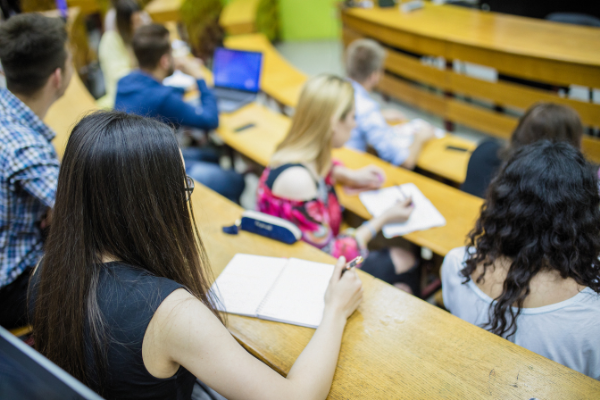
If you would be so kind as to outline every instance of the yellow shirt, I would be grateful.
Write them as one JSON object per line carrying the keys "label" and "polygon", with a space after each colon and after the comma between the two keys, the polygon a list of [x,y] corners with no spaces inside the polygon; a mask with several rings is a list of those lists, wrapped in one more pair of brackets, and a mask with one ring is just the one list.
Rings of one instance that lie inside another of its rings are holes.
{"label": "yellow shirt", "polygon": [[137,63],[133,55],[131,50],[126,47],[117,30],[114,30],[104,32],[99,45],[99,57],[100,65],[104,78],[106,93],[103,97],[97,100],[97,104],[103,108],[113,108],[115,100],[117,84],[120,79],[137,67]]}

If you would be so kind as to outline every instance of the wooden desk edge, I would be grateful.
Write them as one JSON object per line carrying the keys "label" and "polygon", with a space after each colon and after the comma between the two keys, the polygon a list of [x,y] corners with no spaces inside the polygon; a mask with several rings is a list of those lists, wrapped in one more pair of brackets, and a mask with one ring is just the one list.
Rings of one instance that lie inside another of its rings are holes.
{"label": "wooden desk edge", "polygon": [[[485,46],[471,41],[460,38],[450,40],[443,35],[431,34],[429,35],[423,32],[417,32],[394,25],[386,24],[379,24],[373,20],[365,18],[360,15],[362,8],[342,8],[342,13],[367,23],[380,26],[408,34],[422,37],[428,39],[439,40],[447,45],[456,44],[483,50],[520,56],[538,59],[592,67],[599,67],[599,64],[589,60],[578,58],[573,58],[561,57],[561,52],[553,52],[545,54],[533,54],[527,51],[519,49],[494,48]],[[559,28],[563,26],[559,23],[544,20],[538,21],[531,18],[523,17],[519,17],[521,19],[531,19],[537,22],[542,22],[556,24]],[[425,7],[459,7],[449,4],[431,5]],[[516,18],[519,16],[514,16],[506,14],[496,13],[502,18]],[[470,11],[483,12],[479,10],[472,10]]]}

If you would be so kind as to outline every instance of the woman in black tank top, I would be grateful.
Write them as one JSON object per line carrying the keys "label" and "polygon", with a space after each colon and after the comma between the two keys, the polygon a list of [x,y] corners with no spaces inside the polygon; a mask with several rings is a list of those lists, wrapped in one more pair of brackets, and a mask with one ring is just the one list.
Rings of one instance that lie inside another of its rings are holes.
{"label": "woman in black tank top", "polygon": [[327,291],[324,317],[318,332],[302,354],[303,362],[292,369],[285,379],[248,354],[226,330],[209,294],[208,261],[196,228],[189,199],[194,183],[187,178],[173,130],[160,122],[118,112],[98,112],[82,119],[74,128],[66,148],[58,182],[55,207],[44,259],[32,278],[30,308],[36,349],[71,374],[108,399],[190,399],[197,377],[226,397],[232,399],[325,398],[329,391],[347,317],[355,310],[362,298],[362,284],[353,270],[342,275],[343,259],[339,261]]}

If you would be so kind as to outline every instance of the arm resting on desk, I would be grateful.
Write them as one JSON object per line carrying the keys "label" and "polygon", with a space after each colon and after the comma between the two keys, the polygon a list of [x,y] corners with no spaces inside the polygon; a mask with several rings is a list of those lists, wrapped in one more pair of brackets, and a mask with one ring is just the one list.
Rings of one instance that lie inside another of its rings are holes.
{"label": "arm resting on desk", "polygon": [[217,105],[215,96],[206,85],[205,80],[198,80],[197,82],[200,93],[201,106],[195,106],[184,101],[181,96],[174,92],[167,96],[162,103],[159,114],[164,116],[172,121],[176,121],[179,125],[203,129],[214,129],[218,127],[219,122]]}
{"label": "arm resting on desk", "polygon": [[377,109],[368,116],[357,121],[360,130],[365,132],[365,138],[368,145],[374,148],[380,158],[394,165],[402,165],[409,156],[409,148],[406,147],[405,142],[394,131],[393,127],[388,124],[380,112]]}
{"label": "arm resting on desk", "polygon": [[428,126],[415,132],[413,142],[409,148],[409,153],[407,157],[402,164],[402,166],[408,169],[414,169],[417,163],[420,154],[422,150],[425,143],[433,138],[434,138],[434,131],[432,126]]}
{"label": "arm resting on desk", "polygon": [[181,365],[209,386],[230,400],[243,399],[325,399],[330,389],[337,362],[346,320],[357,307],[362,298],[362,286],[355,270],[341,274],[346,260],[342,258],[338,262],[325,297],[325,310],[322,322],[309,343],[285,378],[255,358],[242,348],[209,309],[185,290],[179,289],[170,294],[157,310],[145,334],[142,351],[144,363],[151,374],[160,378],[172,376]]}

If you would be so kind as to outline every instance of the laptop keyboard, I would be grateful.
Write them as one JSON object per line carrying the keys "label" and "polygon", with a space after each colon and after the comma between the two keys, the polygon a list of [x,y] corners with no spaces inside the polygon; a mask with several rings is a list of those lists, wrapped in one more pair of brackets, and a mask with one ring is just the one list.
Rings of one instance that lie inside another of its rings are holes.
{"label": "laptop keyboard", "polygon": [[231,90],[219,88],[214,88],[214,93],[218,98],[226,100],[237,101],[248,101],[248,99],[254,99],[256,95],[255,93],[244,92],[235,90]]}

